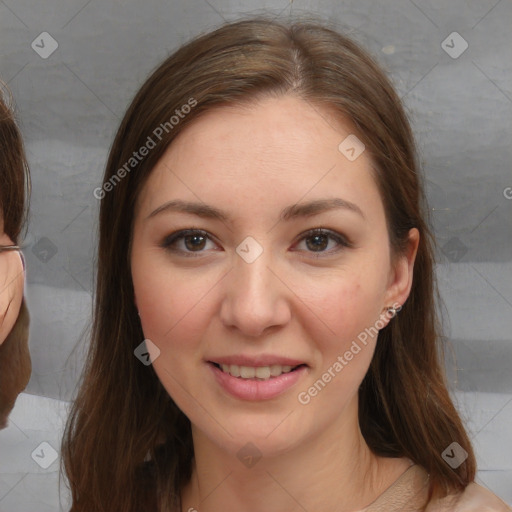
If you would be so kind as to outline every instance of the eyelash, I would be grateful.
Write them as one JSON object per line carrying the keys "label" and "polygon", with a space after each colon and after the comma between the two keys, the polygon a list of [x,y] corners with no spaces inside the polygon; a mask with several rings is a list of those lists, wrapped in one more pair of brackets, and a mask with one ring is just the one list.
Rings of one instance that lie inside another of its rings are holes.
{"label": "eyelash", "polygon": [[[322,228],[314,228],[302,234],[298,242],[316,236],[326,236],[335,241],[341,246],[337,249],[328,251],[304,251],[309,253],[315,258],[320,258],[329,256],[340,251],[344,248],[352,248],[353,245],[347,238],[336,232]],[[201,253],[205,252],[204,250],[198,251],[185,251],[171,247],[178,241],[184,239],[188,236],[198,235],[204,237],[209,240],[214,241],[205,230],[194,228],[184,230],[180,230],[165,237],[160,246],[168,251],[176,253],[181,253],[186,257],[200,257]]]}

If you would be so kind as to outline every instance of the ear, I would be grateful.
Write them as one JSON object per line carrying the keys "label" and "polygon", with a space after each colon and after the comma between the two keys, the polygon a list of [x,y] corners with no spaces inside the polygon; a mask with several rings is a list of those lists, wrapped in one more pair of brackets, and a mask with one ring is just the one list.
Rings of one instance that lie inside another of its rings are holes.
{"label": "ear", "polygon": [[419,244],[420,236],[418,229],[412,228],[409,232],[407,246],[403,254],[398,255],[390,271],[388,286],[385,296],[385,302],[383,306],[385,308],[392,306],[397,308],[405,303],[409,295],[412,285],[414,264]]}

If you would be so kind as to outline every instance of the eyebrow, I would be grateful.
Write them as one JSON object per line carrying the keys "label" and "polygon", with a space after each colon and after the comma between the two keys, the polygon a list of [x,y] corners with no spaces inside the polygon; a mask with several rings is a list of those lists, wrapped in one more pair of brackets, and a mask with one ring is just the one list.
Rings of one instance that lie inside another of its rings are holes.
{"label": "eyebrow", "polygon": [[[301,217],[308,217],[317,215],[335,209],[342,209],[354,212],[361,216],[362,218],[366,218],[361,209],[355,203],[339,198],[328,198],[315,200],[305,203],[291,205],[283,209],[280,214],[280,220],[285,221],[289,221]],[[193,214],[202,218],[214,219],[229,223],[230,221],[229,215],[225,212],[207,204],[180,200],[172,200],[165,203],[157,208],[147,216],[146,220],[154,217],[159,214],[166,212],[179,212]]]}

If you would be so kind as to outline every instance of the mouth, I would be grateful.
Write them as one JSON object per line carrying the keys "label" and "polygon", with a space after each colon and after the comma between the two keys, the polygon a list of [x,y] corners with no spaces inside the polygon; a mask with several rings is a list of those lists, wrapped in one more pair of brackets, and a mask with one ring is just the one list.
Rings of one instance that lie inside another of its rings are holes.
{"label": "mouth", "polygon": [[302,367],[306,367],[306,364],[299,364],[294,366],[290,365],[284,365],[276,364],[265,366],[247,366],[232,364],[223,364],[209,361],[209,363],[224,373],[236,378],[244,380],[265,381],[296,371]]}
{"label": "mouth", "polygon": [[214,380],[222,390],[237,399],[248,401],[256,401],[274,399],[290,390],[309,373],[310,369],[308,365],[299,361],[283,357],[269,356],[249,357],[237,356],[220,358],[216,361],[208,360],[207,365],[211,370]]}

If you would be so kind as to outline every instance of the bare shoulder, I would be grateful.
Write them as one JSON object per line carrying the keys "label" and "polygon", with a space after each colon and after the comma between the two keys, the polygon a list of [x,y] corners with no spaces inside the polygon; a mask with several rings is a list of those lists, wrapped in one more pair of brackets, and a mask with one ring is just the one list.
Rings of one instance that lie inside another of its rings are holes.
{"label": "bare shoulder", "polygon": [[512,508],[494,494],[485,488],[475,483],[470,483],[463,492],[455,496],[451,495],[436,501],[428,507],[427,512],[512,512]]}

